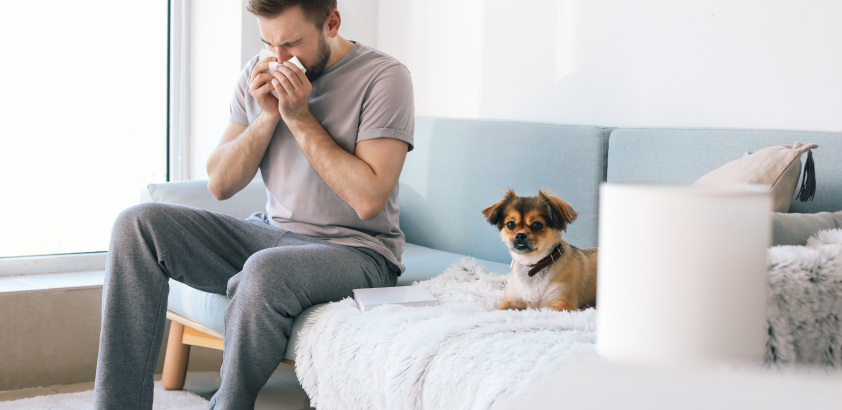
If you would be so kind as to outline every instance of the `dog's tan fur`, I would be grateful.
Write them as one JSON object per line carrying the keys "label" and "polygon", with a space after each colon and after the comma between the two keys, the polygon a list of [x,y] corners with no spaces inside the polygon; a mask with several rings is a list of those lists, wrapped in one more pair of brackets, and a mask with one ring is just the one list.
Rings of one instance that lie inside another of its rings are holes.
{"label": "dog's tan fur", "polygon": [[[502,240],[506,244],[513,259],[513,266],[504,298],[498,309],[547,308],[560,311],[596,306],[597,248],[579,249],[563,240],[560,233],[579,216],[570,204],[544,190],[540,190],[536,197],[519,197],[510,189],[501,201],[483,210],[483,214],[491,224],[497,226]],[[563,245],[563,252],[560,258],[532,277],[528,276],[529,267],[551,253],[560,241]],[[516,240],[516,234],[525,234],[525,239]]]}

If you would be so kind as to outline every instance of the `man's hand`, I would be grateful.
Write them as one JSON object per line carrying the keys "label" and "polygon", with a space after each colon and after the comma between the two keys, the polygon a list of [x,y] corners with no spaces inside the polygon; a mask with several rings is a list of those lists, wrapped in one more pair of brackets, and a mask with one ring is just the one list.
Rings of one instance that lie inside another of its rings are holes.
{"label": "man's hand", "polygon": [[278,107],[278,99],[273,96],[271,92],[274,88],[272,83],[275,81],[275,76],[266,72],[270,69],[268,63],[272,61],[277,61],[276,57],[269,57],[262,60],[255,65],[250,78],[248,92],[259,104],[263,112],[271,117],[279,118],[280,114]]}
{"label": "man's hand", "polygon": [[304,118],[310,114],[309,109],[309,101],[312,90],[312,86],[304,73],[296,66],[290,62],[286,61],[278,65],[278,70],[271,73],[275,78],[271,80],[274,88],[278,93],[279,97],[278,110],[283,119],[286,123]]}

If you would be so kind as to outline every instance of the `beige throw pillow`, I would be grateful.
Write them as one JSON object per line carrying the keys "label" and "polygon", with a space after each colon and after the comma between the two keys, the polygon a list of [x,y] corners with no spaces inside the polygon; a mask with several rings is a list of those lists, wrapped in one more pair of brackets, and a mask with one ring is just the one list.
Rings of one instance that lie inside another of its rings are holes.
{"label": "beige throw pillow", "polygon": [[[742,158],[728,163],[705,175],[695,182],[699,184],[729,185],[738,184],[759,184],[769,186],[773,196],[775,212],[788,212],[791,203],[796,189],[801,171],[801,165],[800,156],[806,152],[819,147],[815,144],[802,144],[797,142],[792,145],[780,145],[764,148]],[[811,200],[815,190],[814,167],[810,151],[805,169],[805,176],[802,180],[802,190],[799,196],[802,201]]]}

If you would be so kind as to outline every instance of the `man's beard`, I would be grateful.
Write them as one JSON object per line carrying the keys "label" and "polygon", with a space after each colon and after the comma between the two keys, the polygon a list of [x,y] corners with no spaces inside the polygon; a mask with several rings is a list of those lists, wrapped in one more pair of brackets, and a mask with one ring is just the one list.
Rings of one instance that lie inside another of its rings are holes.
{"label": "man's beard", "polygon": [[326,40],[325,36],[321,36],[319,42],[319,48],[316,62],[312,66],[307,68],[305,75],[311,83],[322,74],[326,68],[331,56],[331,50]]}

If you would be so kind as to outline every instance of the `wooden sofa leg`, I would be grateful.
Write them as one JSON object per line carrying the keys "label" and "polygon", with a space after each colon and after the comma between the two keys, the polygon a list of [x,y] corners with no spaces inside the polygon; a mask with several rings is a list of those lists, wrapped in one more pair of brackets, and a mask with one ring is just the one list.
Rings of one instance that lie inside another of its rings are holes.
{"label": "wooden sofa leg", "polygon": [[188,362],[191,346],[187,345],[182,342],[185,325],[171,320],[167,349],[165,354],[162,378],[162,383],[165,389],[170,390],[179,390],[183,388],[185,383]]}

